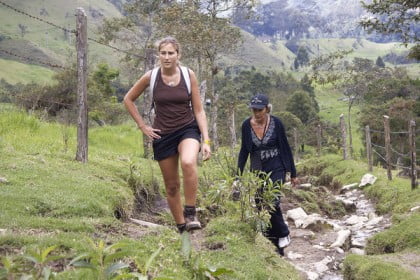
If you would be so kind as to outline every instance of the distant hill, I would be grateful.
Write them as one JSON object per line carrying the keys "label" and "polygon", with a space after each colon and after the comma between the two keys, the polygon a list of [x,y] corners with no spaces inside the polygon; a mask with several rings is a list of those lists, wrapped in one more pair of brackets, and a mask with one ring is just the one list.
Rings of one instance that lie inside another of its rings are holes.
{"label": "distant hill", "polygon": [[[13,7],[38,18],[34,19],[13,10],[0,4],[0,61],[2,65],[7,65],[9,61],[13,67],[0,67],[0,77],[11,83],[37,81],[47,82],[56,69],[37,62],[41,61],[50,64],[68,65],[75,62],[75,35],[41,21],[47,21],[69,30],[75,30],[75,11],[77,7],[83,7],[87,13],[88,21],[88,36],[93,39],[97,39],[96,31],[105,17],[121,17],[121,6],[126,0],[101,0],[79,1],[57,0],[1,0]],[[377,44],[364,39],[308,38],[297,38],[294,43],[279,36],[257,35],[247,32],[246,28],[242,31],[244,43],[236,52],[222,57],[221,64],[228,66],[236,65],[283,71],[292,71],[296,53],[290,47],[291,43],[305,47],[311,57],[332,52],[338,49],[354,49],[353,55],[375,59],[379,56],[392,55],[401,55],[406,49],[398,43]],[[345,23],[351,25],[357,17],[361,15],[360,5],[357,0],[327,0],[323,1],[297,0],[266,2],[266,9],[271,7],[274,15],[281,6],[288,12],[291,22],[299,23],[298,19],[306,19],[323,17],[328,19],[332,26],[334,21],[342,21],[338,28],[344,28]],[[123,54],[89,40],[89,54],[88,61],[91,66],[103,61],[114,67],[121,69],[120,60]],[[2,52],[1,49],[16,54],[15,56]],[[418,68],[412,72],[419,73]],[[345,16],[341,11],[346,11]]]}
{"label": "distant hill", "polygon": [[[40,20],[46,21],[69,30],[74,30],[76,22],[75,13],[77,7],[83,7],[87,15],[88,21],[88,36],[94,39],[98,36],[94,35],[97,27],[105,17],[117,17],[121,15],[117,8],[109,2],[105,0],[75,1],[59,0],[2,0],[7,4],[23,12],[38,18],[36,19],[15,11],[3,5],[0,5],[0,48],[17,55],[15,56],[0,51],[0,59],[13,60],[25,63],[38,65],[44,67],[48,67],[38,61],[48,64],[58,64],[62,65],[76,60],[71,57],[75,57],[75,35],[46,23]],[[113,65],[118,65],[118,56],[110,49],[89,41],[89,59],[90,63],[104,60]],[[4,73],[9,69],[0,69],[0,78],[9,76]],[[30,62],[25,58],[31,58]],[[56,69],[49,67],[52,70]]]}
{"label": "distant hill", "polygon": [[369,14],[363,8],[360,0],[265,0],[261,5],[256,8],[256,17],[246,20],[240,17],[235,20],[235,24],[253,34],[260,36],[264,35],[271,36],[281,39],[304,38],[364,38],[379,42],[384,42],[392,40],[397,40],[397,36],[384,35],[380,34],[368,34],[359,25],[360,20]]}

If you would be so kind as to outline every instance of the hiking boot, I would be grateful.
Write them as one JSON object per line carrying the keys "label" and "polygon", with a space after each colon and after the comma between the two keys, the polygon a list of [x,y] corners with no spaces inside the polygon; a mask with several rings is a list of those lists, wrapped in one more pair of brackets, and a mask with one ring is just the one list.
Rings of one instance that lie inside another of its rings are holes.
{"label": "hiking boot", "polygon": [[287,236],[279,238],[278,246],[279,248],[283,248],[287,247],[290,243],[291,242],[290,237],[290,235],[287,235]]}
{"label": "hiking boot", "polygon": [[186,224],[185,230],[186,229],[187,231],[198,230],[196,229],[201,229],[201,224],[198,220],[196,216],[196,210],[194,206],[185,206],[184,211],[184,216]]}

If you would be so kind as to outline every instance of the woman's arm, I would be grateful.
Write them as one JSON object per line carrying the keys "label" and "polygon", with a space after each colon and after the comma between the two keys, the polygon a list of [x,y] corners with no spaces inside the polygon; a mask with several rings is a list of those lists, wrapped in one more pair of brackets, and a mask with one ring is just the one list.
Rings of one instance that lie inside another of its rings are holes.
{"label": "woman's arm", "polygon": [[150,126],[146,125],[144,121],[139,113],[137,108],[135,104],[136,99],[142,94],[149,84],[150,82],[151,71],[146,72],[133,86],[127,93],[124,98],[124,104],[126,108],[136,123],[139,129],[141,129],[143,133],[151,139],[156,138],[160,138],[160,136],[155,133],[160,131],[158,129],[154,129]]}
{"label": "woman's arm", "polygon": [[249,155],[249,152],[247,148],[246,147],[246,141],[247,137],[246,137],[249,132],[250,131],[246,129],[246,121],[244,121],[242,125],[242,130],[241,128],[242,133],[241,138],[241,146],[238,158],[238,175],[242,175],[245,165]]}
{"label": "woman's arm", "polygon": [[193,112],[203,138],[202,148],[203,156],[203,160],[207,160],[210,156],[211,152],[210,143],[210,139],[208,133],[208,127],[206,115],[202,104],[199,91],[198,82],[194,72],[189,69],[190,78],[191,84],[191,92],[192,104]]}
{"label": "woman's arm", "polygon": [[296,176],[296,170],[292,153],[290,146],[288,142],[286,134],[285,129],[280,119],[277,119],[278,129],[277,133],[279,141],[280,147],[281,152],[282,150],[282,155],[280,155],[284,158],[286,166],[285,165],[286,171],[291,172],[291,178],[295,178]]}

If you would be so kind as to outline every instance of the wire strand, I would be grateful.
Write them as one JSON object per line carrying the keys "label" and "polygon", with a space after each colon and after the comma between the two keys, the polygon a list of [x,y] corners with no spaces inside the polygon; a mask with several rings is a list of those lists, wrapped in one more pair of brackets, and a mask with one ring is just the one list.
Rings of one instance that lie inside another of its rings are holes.
{"label": "wire strand", "polygon": [[100,42],[99,40],[88,37],[88,40],[92,41],[96,43],[107,47],[120,52],[134,56],[138,58],[144,59],[144,56],[142,56],[126,51],[110,45]]}
{"label": "wire strand", "polygon": [[35,59],[19,55],[6,50],[0,48],[0,52],[6,53],[6,54],[20,58],[30,62],[36,62],[36,63],[55,68],[59,68],[67,70],[71,70],[71,69],[60,65],[48,63],[49,62],[44,62],[37,59]]}

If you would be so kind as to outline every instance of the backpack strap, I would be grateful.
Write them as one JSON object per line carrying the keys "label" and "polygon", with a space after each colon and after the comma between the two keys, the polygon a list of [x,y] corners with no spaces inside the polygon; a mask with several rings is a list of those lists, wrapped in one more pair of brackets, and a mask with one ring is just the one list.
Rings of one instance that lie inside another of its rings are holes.
{"label": "backpack strap", "polygon": [[159,71],[160,67],[157,67],[152,70],[151,75],[149,86],[151,88],[151,92],[153,95],[153,92],[156,86],[156,83],[157,75]]}
{"label": "backpack strap", "polygon": [[157,75],[159,71],[160,67],[154,67],[156,68],[152,69],[150,81],[149,85],[151,96],[152,94],[152,101],[148,116],[149,116],[149,120],[151,123],[151,119],[152,111],[153,111],[155,106],[154,101],[154,90],[156,86],[157,82],[156,84]]}
{"label": "backpack strap", "polygon": [[188,93],[188,95],[191,95],[191,87],[190,74],[188,68],[184,66],[180,66],[181,70],[183,76],[187,87]]}

